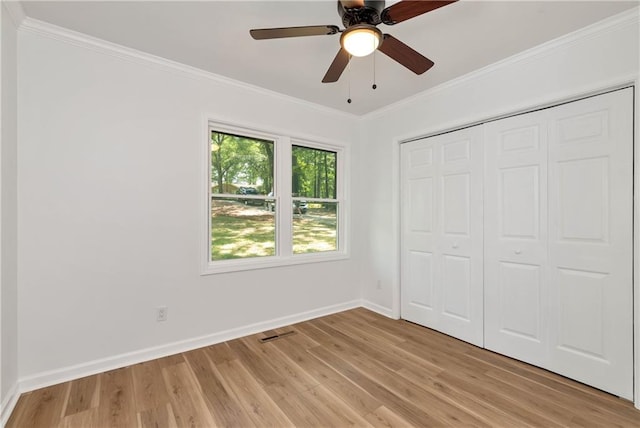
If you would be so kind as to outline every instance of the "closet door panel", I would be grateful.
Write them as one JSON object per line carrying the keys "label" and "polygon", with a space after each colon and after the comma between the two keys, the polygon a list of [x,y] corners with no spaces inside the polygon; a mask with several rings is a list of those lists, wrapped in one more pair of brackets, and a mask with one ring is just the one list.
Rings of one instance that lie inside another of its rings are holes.
{"label": "closet door panel", "polygon": [[555,114],[550,120],[549,168],[550,178],[549,234],[550,274],[550,307],[554,309],[550,328],[552,344],[551,357],[555,371],[626,398],[632,399],[633,345],[632,281],[633,151],[632,89],[625,89],[563,105],[553,109]]}
{"label": "closet door panel", "polygon": [[438,264],[434,263],[435,255],[435,242],[437,220],[435,179],[438,172],[438,166],[434,161],[436,148],[434,144],[414,142],[403,145],[401,152],[402,172],[402,246],[401,265],[402,287],[402,317],[423,325],[435,324],[437,313],[434,280],[437,275]]}
{"label": "closet door panel", "polygon": [[470,232],[469,228],[470,210],[470,174],[467,172],[463,173],[446,174],[442,178],[442,206],[443,216],[442,218],[444,235],[451,237],[460,237],[469,238]]}
{"label": "closet door panel", "polygon": [[467,323],[471,323],[471,314],[470,310],[471,300],[471,282],[470,271],[471,259],[466,257],[443,255],[443,276],[442,280],[443,290],[443,296],[442,315]]}
{"label": "closet door panel", "polygon": [[502,237],[507,238],[536,241],[539,237],[539,226],[540,222],[539,211],[539,187],[540,177],[538,165],[524,165],[526,166],[508,167],[502,168],[499,173],[500,199],[500,233]]}
{"label": "closet door panel", "polygon": [[499,295],[501,310],[500,326],[503,333],[521,340],[533,342],[533,346],[538,346],[542,340],[541,333],[541,307],[540,303],[541,287],[540,266],[522,264],[522,263],[501,262],[499,268]]}
{"label": "closet door panel", "polygon": [[539,113],[535,112],[488,123],[485,127],[485,286],[485,347],[537,365],[543,364],[547,358],[547,345],[544,280],[546,276],[547,242],[546,208],[546,176],[547,136],[544,118]]}
{"label": "closet door panel", "polygon": [[483,283],[481,279],[483,268],[482,241],[483,237],[482,214],[482,154],[481,127],[475,127],[439,136],[442,149],[441,184],[441,193],[440,198],[442,233],[440,241],[441,247],[442,284],[441,331],[478,345],[483,345]]}
{"label": "closet door panel", "polygon": [[423,310],[432,312],[434,307],[433,298],[433,257],[432,253],[414,250],[409,252],[407,262],[408,274],[406,278],[406,282],[409,287],[406,291],[409,305],[414,306],[416,311]]}
{"label": "closet door panel", "polygon": [[[557,294],[554,293],[557,300],[558,313],[557,326],[557,348],[590,359],[603,360],[607,359],[605,350],[604,323],[606,316],[604,309],[605,290],[608,275],[600,272],[559,268],[556,273]],[[581,296],[578,301],[577,296]]]}
{"label": "closet door panel", "polygon": [[[427,138],[406,144],[401,147],[402,177],[402,208],[401,301],[403,318],[443,332],[466,341],[483,346],[483,298],[482,279],[483,275],[482,244],[482,144],[478,127]],[[416,161],[416,153],[426,153],[430,154],[421,157],[431,163]]]}

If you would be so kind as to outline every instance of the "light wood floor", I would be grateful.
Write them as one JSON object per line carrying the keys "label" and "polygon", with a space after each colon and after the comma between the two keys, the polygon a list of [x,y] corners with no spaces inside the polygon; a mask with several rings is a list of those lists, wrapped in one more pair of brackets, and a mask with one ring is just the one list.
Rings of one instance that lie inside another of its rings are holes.
{"label": "light wood floor", "polygon": [[[7,427],[181,427],[320,426],[324,427],[363,426],[492,426],[496,427],[617,426],[640,427],[640,413],[628,402],[562,377],[478,348],[425,328],[402,321],[391,320],[363,309],[356,309],[280,329],[96,375],[24,394],[20,399]],[[295,332],[264,343],[258,339],[289,331]]]}

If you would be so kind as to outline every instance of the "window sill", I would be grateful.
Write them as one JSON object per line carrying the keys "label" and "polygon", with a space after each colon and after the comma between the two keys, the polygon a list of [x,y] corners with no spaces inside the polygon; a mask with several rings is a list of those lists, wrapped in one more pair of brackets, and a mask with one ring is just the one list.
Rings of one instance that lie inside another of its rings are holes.
{"label": "window sill", "polygon": [[274,256],[261,258],[239,259],[206,263],[203,267],[201,274],[203,276],[224,273],[238,272],[259,269],[263,269],[296,265],[344,260],[349,259],[349,254],[338,251],[334,252],[294,255],[286,257],[280,256]]}

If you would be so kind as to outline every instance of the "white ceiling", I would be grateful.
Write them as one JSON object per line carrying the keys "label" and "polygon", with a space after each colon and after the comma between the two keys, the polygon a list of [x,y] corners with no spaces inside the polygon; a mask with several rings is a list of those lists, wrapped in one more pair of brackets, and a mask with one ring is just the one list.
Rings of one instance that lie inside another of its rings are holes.
{"label": "white ceiling", "polygon": [[[379,25],[382,31],[393,35],[435,62],[435,66],[419,77],[380,53],[363,58],[355,58],[337,83],[323,84],[321,80],[339,48],[339,35],[255,41],[249,35],[249,29],[309,25],[342,25],[334,0],[299,0],[295,1],[59,1],[23,1],[22,5],[27,16],[254,85],[332,108],[360,115],[373,111],[490,64],[638,5],[640,1],[498,1],[464,0],[393,26]],[[378,89],[372,91],[374,68]],[[348,105],[349,92],[353,102]]]}

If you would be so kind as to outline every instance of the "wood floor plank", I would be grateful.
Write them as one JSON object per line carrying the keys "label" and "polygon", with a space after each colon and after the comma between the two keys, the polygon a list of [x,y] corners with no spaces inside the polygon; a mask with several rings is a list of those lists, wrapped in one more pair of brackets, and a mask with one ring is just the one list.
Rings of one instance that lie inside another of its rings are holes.
{"label": "wood floor plank", "polygon": [[228,342],[224,342],[218,344],[209,346],[201,349],[207,354],[209,358],[214,364],[218,364],[237,359],[236,355],[229,346]]}
{"label": "wood floor plank", "polygon": [[309,404],[316,407],[322,414],[327,423],[323,423],[322,426],[341,427],[349,426],[370,427],[370,423],[356,412],[342,400],[337,399],[333,392],[319,384],[318,386],[309,391],[304,394],[307,399],[304,408]]}
{"label": "wood floor plank", "polygon": [[[230,389],[224,382],[215,365],[209,357],[210,353],[204,348],[185,353],[184,356],[197,381],[200,386],[206,404],[214,421],[216,426],[248,426],[253,424]],[[233,361],[233,359],[228,359],[225,361]]]}
{"label": "wood floor plank", "polygon": [[330,318],[326,318],[327,321],[333,321],[332,325],[336,325],[338,330],[345,332],[350,332],[358,335],[359,338],[364,339],[369,342],[386,346],[393,347],[399,343],[400,343],[406,340],[396,335],[377,328],[371,323],[366,322],[351,312],[343,312],[341,313],[335,314]]}
{"label": "wood floor plank", "polygon": [[[268,390],[271,397],[274,401],[278,401],[292,393],[287,390],[285,381],[268,362],[262,359],[244,343],[240,338],[229,342],[231,349],[235,352],[242,364],[266,390]],[[234,363],[232,360],[226,364]]]}
{"label": "wood floor plank", "polygon": [[[387,370],[397,374],[399,369],[411,369],[425,379],[433,378],[443,371],[442,368],[424,359],[405,352],[398,346],[394,347],[395,352],[390,352],[383,346],[361,341],[357,334],[351,335],[344,334],[340,331],[326,324],[313,322],[313,326],[323,331],[322,341],[325,346],[332,346],[336,353],[347,358],[358,360],[360,366],[364,366],[372,373],[387,373]],[[395,361],[395,364],[389,364],[389,361]],[[389,373],[393,378],[393,374]]]}
{"label": "wood floor plank", "polygon": [[374,361],[364,359],[359,362],[358,368],[361,368],[363,373],[376,373],[376,380],[384,384],[386,388],[405,400],[419,406],[429,402],[428,408],[430,416],[438,419],[440,424],[451,424],[473,426],[490,426],[490,421],[474,413],[443,396],[428,389],[409,378],[398,377],[398,373],[377,365]]}
{"label": "wood floor plank", "polygon": [[160,358],[156,360],[161,368],[170,367],[184,362],[184,359],[182,354],[176,354]]}
{"label": "wood floor plank", "polygon": [[294,426],[307,427],[317,427],[370,426],[368,422],[347,405],[340,400],[336,400],[332,393],[320,385],[295,396],[293,396],[279,402],[278,405],[292,422]]}
{"label": "wood floor plank", "polygon": [[[564,423],[569,423],[573,420],[573,416],[567,414],[565,410],[567,405],[578,405],[582,408],[581,417],[602,425],[607,425],[614,414],[630,423],[634,422],[633,418],[627,418],[624,412],[612,412],[612,406],[607,406],[604,408],[598,406],[594,406],[592,402],[584,397],[577,394],[556,394],[552,397],[549,395],[552,390],[542,384],[535,382],[524,382],[522,377],[507,370],[502,370],[496,369],[487,372],[487,377],[498,380],[504,385],[512,386],[524,392],[528,395],[542,397],[536,401],[536,405],[543,406],[540,410],[549,416],[553,416]],[[508,393],[509,389],[505,387],[505,392]]]}
{"label": "wood floor plank", "polygon": [[376,399],[368,392],[352,382],[348,379],[315,357],[304,348],[299,346],[295,341],[298,337],[281,341],[274,345],[279,351],[285,354],[320,383],[332,391],[334,395],[344,402],[349,404],[359,415],[363,416],[372,412],[381,406],[381,401]]}
{"label": "wood floor plank", "polygon": [[232,388],[240,404],[256,426],[270,426],[279,427],[292,426],[293,424],[271,398],[258,381],[240,361],[234,360],[216,366],[224,379]]}
{"label": "wood floor plank", "polygon": [[309,399],[310,391],[305,392],[291,396],[286,399],[281,401],[278,406],[292,423],[295,427],[321,427],[330,426],[326,413],[323,409],[317,407],[313,401]]}
{"label": "wood floor plank", "polygon": [[432,344],[428,352],[425,352],[425,345],[409,340],[398,345],[397,348],[403,351],[411,354],[428,362],[444,371],[451,370],[460,371],[480,375],[490,369],[488,365],[471,361],[463,356],[462,352],[447,352]]}
{"label": "wood floor plank", "polygon": [[97,407],[95,408],[91,408],[85,411],[77,412],[63,418],[58,426],[60,428],[82,428],[98,426],[100,421],[99,416],[99,411]]}
{"label": "wood floor plank", "polygon": [[484,384],[484,377],[481,377],[476,380],[470,381],[468,375],[463,373],[455,373],[452,371],[447,371],[438,375],[438,380],[454,388],[462,389],[475,396],[487,403],[491,403],[501,409],[508,409],[509,413],[527,425],[534,426],[556,427],[563,426],[559,422],[555,421],[545,414],[536,412],[530,408],[531,400],[537,400],[539,397],[530,396],[525,394],[513,396],[491,387]]}
{"label": "wood floor plank", "polygon": [[177,422],[171,406],[168,402],[164,405],[156,408],[149,408],[138,413],[138,426],[141,428],[178,428]]}
{"label": "wood floor plank", "polygon": [[438,426],[442,424],[439,420],[435,418],[415,404],[400,397],[388,389],[382,384],[375,381],[363,374],[352,364],[342,359],[334,354],[324,347],[320,347],[309,350],[322,361],[349,379],[357,385],[366,390],[374,397],[383,402],[393,411],[414,425],[419,426],[427,425]]}
{"label": "wood floor plank", "polygon": [[169,401],[169,396],[162,376],[159,376],[162,366],[155,360],[145,362],[131,366],[136,406],[136,412],[142,412],[149,409],[163,409]]}
{"label": "wood floor plank", "polygon": [[310,324],[324,332],[334,347],[342,348],[342,352],[351,352],[352,355],[359,354],[358,356],[363,354],[375,359],[380,363],[391,370],[400,370],[404,365],[404,361],[385,351],[385,349],[378,346],[373,346],[365,340],[362,340],[356,333],[352,335],[335,328],[327,321],[320,319],[310,321]]}
{"label": "wood floor plank", "polygon": [[[389,360],[400,362],[399,365],[386,365],[391,369],[398,370],[398,367],[412,371],[416,373],[420,373],[420,377],[426,377],[435,376],[444,369],[421,357],[405,351],[399,347],[406,340],[400,339],[393,341],[382,339],[371,333],[371,329],[367,329],[364,325],[359,326],[356,324],[347,325],[347,323],[338,322],[330,325],[334,329],[327,332],[335,336],[337,332],[346,334],[338,338],[347,339],[347,344],[353,344],[358,343],[355,348],[364,353],[375,358],[379,362],[383,363]],[[386,358],[381,358],[382,354]]]}
{"label": "wood floor plank", "polygon": [[406,380],[418,384],[443,400],[449,401],[454,406],[458,406],[473,415],[491,425],[506,426],[504,427],[524,425],[522,421],[496,406],[491,402],[484,401],[465,390],[460,390],[440,381],[437,377],[424,376],[419,372],[412,371],[409,369],[401,369],[397,373]]}
{"label": "wood floor plank", "polygon": [[112,427],[130,427],[137,424],[137,419],[135,407],[135,397],[132,378],[131,367],[106,372],[100,375],[100,397],[98,410],[98,419],[106,425]]}
{"label": "wood floor plank", "polygon": [[461,340],[454,340],[449,336],[439,332],[406,321],[400,320],[390,323],[385,322],[379,318],[373,324],[382,329],[398,336],[408,342],[412,342],[418,345],[426,346],[434,348],[446,353],[453,354],[464,352],[473,346]]}
{"label": "wood floor plank", "polygon": [[92,376],[88,376],[71,382],[69,395],[66,403],[65,416],[73,415],[73,414],[85,411],[98,406],[99,394],[99,386],[98,377]]}
{"label": "wood floor plank", "polygon": [[365,419],[373,426],[378,427],[385,427],[389,428],[398,427],[407,427],[411,425],[409,422],[390,410],[385,406],[381,406],[372,412],[365,415]]}
{"label": "wood floor plank", "polygon": [[[292,326],[291,330],[293,330],[297,333],[286,338],[288,339],[281,342],[287,343],[294,343],[301,349],[305,350],[319,346],[319,343],[314,340],[308,336],[301,333],[297,327],[305,323],[299,323]],[[277,344],[282,343],[280,342],[275,342]]]}
{"label": "wood floor plank", "polygon": [[584,408],[593,409],[608,415],[626,418],[630,423],[637,420],[637,409],[628,406],[628,402],[612,395],[572,380],[504,356],[478,348],[473,347],[464,352],[473,360],[492,365],[491,376],[496,378],[501,372],[503,377],[512,374],[516,378],[504,379],[505,382],[515,382],[519,385],[534,388],[540,385],[545,387],[546,394],[562,394],[557,398],[570,397]]}
{"label": "wood floor plank", "polygon": [[181,427],[213,427],[215,424],[202,395],[198,383],[194,378],[186,362],[171,365],[162,369],[162,373],[166,387],[169,393],[171,407],[175,418],[176,424]]}
{"label": "wood floor plank", "polygon": [[[509,397],[518,396],[523,396],[520,389],[513,387],[521,384],[522,377],[508,376],[509,370],[514,370],[520,373],[528,373],[533,369],[535,373],[531,376],[542,381],[541,385],[547,384],[553,384],[555,388],[564,388],[571,384],[569,395],[574,400],[581,395],[573,387],[583,388],[584,386],[532,366],[483,350],[482,354],[476,352],[480,349],[467,344],[463,344],[465,349],[460,349],[457,353],[449,355],[439,350],[432,351],[428,358],[444,360],[449,360],[454,366],[458,375],[465,373],[474,380],[481,371],[484,375],[482,383],[501,394]],[[552,399],[548,397],[549,390],[535,388],[537,382],[528,382],[530,396],[538,397],[528,407],[545,407],[543,411],[545,418],[551,419],[560,424],[565,424],[571,419],[567,417],[564,407],[557,403],[563,401],[563,394]],[[592,417],[605,423],[607,418],[592,412]],[[509,377],[508,381],[494,382],[498,377]],[[582,402],[583,413],[587,411],[587,402]],[[470,353],[478,355],[473,358],[468,357]],[[608,398],[612,397],[607,394]]]}
{"label": "wood floor plank", "polygon": [[269,366],[273,368],[287,392],[297,394],[311,389],[318,386],[318,381],[304,371],[286,356],[278,352],[274,347],[277,342],[269,343],[261,343],[255,335],[241,339],[248,348],[252,350],[257,357],[265,361]]}
{"label": "wood floor plank", "polygon": [[[175,355],[26,393],[21,396],[7,424],[6,428],[59,427],[105,428],[110,427],[285,427],[294,426],[317,427],[369,426],[380,427],[440,426],[543,427],[640,427],[640,413],[631,403],[561,376],[477,347],[432,330],[402,320],[393,320],[362,308],[358,308]],[[258,339],[283,334],[279,339],[263,343]]]}
{"label": "wood floor plank", "polygon": [[389,368],[395,370],[402,368],[402,363],[399,359],[390,357],[387,353],[379,349],[375,349],[344,334],[327,324],[317,321],[316,319],[298,327],[307,335],[311,337],[323,346],[334,351],[345,358],[358,360],[364,358],[370,357],[375,359],[381,365]]}

